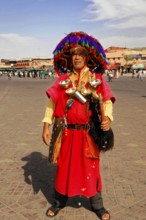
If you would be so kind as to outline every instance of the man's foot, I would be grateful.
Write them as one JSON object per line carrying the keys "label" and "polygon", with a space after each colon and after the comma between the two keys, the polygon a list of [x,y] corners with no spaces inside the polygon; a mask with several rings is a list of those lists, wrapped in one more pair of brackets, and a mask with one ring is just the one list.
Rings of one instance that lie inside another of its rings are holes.
{"label": "man's foot", "polygon": [[104,208],[102,208],[98,210],[94,211],[100,220],[109,220],[110,219],[110,215],[108,211],[103,207]]}
{"label": "man's foot", "polygon": [[56,204],[57,205],[53,205],[49,208],[48,209],[46,213],[46,216],[51,218],[52,217],[56,216],[59,212],[61,208]]}

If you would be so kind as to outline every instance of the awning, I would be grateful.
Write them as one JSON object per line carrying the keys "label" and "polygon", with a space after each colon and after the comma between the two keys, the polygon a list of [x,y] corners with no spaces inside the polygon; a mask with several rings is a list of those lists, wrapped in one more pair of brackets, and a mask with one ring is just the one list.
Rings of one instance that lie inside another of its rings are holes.
{"label": "awning", "polygon": [[36,68],[32,68],[34,67],[30,68],[29,67],[28,72],[35,71],[39,71],[41,69]]}
{"label": "awning", "polygon": [[48,75],[48,71],[44,70],[40,72],[42,75]]}
{"label": "awning", "polygon": [[6,67],[8,68],[0,68],[0,71],[16,71],[16,69],[14,68],[10,68]]}

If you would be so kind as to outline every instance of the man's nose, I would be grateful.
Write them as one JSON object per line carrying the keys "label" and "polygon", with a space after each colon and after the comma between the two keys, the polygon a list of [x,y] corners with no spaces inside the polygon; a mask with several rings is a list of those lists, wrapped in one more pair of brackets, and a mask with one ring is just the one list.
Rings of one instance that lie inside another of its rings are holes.
{"label": "man's nose", "polygon": [[75,56],[76,59],[80,58],[80,56],[81,55],[77,54]]}

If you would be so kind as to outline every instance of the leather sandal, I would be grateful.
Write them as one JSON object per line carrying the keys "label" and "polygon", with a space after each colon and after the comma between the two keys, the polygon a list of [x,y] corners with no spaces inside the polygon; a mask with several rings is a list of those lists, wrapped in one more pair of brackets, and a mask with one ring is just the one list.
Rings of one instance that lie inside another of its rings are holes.
{"label": "leather sandal", "polygon": [[59,212],[61,209],[58,205],[59,204],[55,204],[53,205],[49,208],[48,208],[46,212],[46,216],[51,218],[56,216]]}
{"label": "leather sandal", "polygon": [[109,220],[110,219],[110,215],[108,211],[103,207],[104,208],[102,208],[98,210],[94,210],[95,214],[97,215],[100,220]]}

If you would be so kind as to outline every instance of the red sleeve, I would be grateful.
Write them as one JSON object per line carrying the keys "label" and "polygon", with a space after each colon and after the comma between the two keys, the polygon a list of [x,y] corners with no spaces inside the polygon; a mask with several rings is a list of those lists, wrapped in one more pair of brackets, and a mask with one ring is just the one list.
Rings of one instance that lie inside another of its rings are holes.
{"label": "red sleeve", "polygon": [[96,74],[96,78],[101,80],[102,82],[100,86],[98,87],[97,88],[97,93],[101,93],[103,100],[104,101],[111,99],[112,102],[114,103],[116,99],[115,100],[115,96],[114,96],[112,91],[110,87],[101,74]]}
{"label": "red sleeve", "polygon": [[64,74],[60,76],[54,83],[51,87],[46,90],[46,93],[49,98],[51,97],[54,103],[56,104],[59,96],[59,86],[58,86],[60,81],[63,80],[67,79],[68,77],[68,75],[66,74]]}

